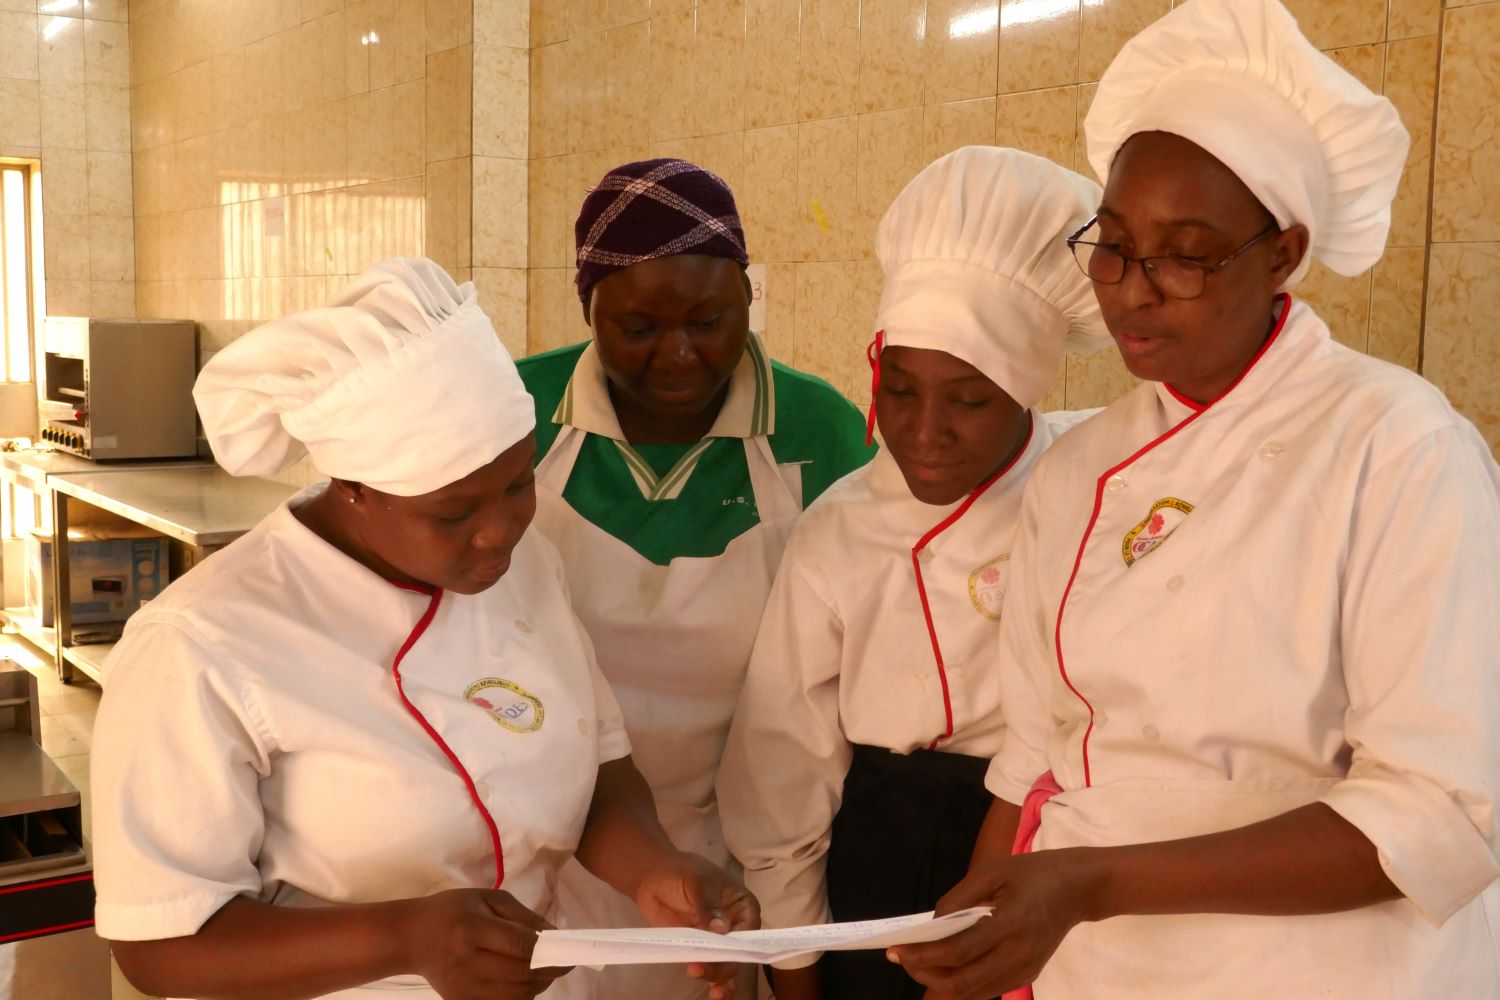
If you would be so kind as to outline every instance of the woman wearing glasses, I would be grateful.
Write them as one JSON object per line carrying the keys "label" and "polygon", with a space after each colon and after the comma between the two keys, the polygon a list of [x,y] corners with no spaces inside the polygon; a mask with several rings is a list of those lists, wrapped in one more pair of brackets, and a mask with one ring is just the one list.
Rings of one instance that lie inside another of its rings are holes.
{"label": "woman wearing glasses", "polygon": [[1339,346],[1313,311],[1288,295],[1314,258],[1347,275],[1368,269],[1381,254],[1408,141],[1393,108],[1313,49],[1275,0],[1189,0],[1128,45],[1102,80],[1086,125],[1092,164],[1107,180],[1097,220],[1071,240],[1130,371],[1149,382],[1064,438],[1038,463],[1023,504],[1002,642],[1005,740],[986,781],[996,798],[969,874],[939,909],[991,903],[996,915],[946,942],[893,949],[892,955],[939,1000],[986,998],[1034,982],[1038,1000],[1309,997],[1375,1000],[1500,997],[1500,897],[1496,813],[1500,776],[1500,471],[1476,430],[1421,378]]}

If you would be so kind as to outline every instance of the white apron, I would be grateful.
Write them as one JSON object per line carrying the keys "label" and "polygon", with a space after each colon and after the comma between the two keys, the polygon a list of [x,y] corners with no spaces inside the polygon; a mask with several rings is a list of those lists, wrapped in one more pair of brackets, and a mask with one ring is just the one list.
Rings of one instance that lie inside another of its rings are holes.
{"label": "white apron", "polygon": [[[637,766],[652,788],[662,823],[677,846],[727,868],[731,860],[721,834],[714,792],[716,772],[771,584],[801,506],[800,467],[778,467],[765,436],[742,439],[760,523],[733,540],[721,555],[710,558],[679,557],[660,567],[577,513],[562,496],[587,433],[566,424],[537,471],[538,512],[535,524],[561,552],[574,608],[591,636],[601,668],[621,705]],[[633,966],[600,971],[578,969],[549,990],[548,998],[597,998],[601,1000],[696,1000],[707,995],[706,986],[688,978],[681,966]],[[642,926],[644,922],[634,903],[572,862],[563,867],[558,884],[557,923],[580,928]],[[753,996],[753,970],[747,969],[739,988],[741,998]]]}

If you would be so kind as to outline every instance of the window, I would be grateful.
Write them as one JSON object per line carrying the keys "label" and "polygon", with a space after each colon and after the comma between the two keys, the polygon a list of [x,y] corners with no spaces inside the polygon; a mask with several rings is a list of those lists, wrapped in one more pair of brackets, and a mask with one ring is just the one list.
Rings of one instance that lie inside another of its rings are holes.
{"label": "window", "polygon": [[[0,336],[0,382],[8,386],[31,383],[34,352],[34,319],[32,251],[34,234],[32,209],[35,173],[29,163],[0,162]],[[33,528],[44,527],[40,519],[45,516],[31,491],[6,483],[0,491],[0,537],[12,538]],[[27,388],[29,411],[35,412],[34,394]]]}

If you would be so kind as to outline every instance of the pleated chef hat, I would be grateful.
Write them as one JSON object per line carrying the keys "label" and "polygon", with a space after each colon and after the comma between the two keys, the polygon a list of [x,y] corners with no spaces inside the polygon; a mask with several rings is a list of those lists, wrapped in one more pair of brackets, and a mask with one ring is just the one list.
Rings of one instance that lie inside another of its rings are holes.
{"label": "pleated chef hat", "polygon": [[306,454],[321,473],[401,496],[418,496],[446,486],[494,460],[534,428],[534,407],[514,364],[480,306],[472,282],[461,286],[430,260],[393,258],[374,264],[341,290],[327,306],[288,316],[253,329],[214,356],[199,375],[193,394],[218,464],[234,475],[264,475],[278,472]]}
{"label": "pleated chef hat", "polygon": [[921,171],[897,197],[877,228],[876,253],[886,276],[876,322],[885,346],[905,346],[941,350],[967,361],[1026,408],[1038,404],[1056,380],[1066,349],[1093,350],[1110,342],[1090,282],[1075,264],[1064,240],[1088,221],[1099,204],[1100,188],[1091,181],[1043,158],[1012,149],[971,145],[944,156]]}
{"label": "pleated chef hat", "polygon": [[1301,34],[1293,17],[1277,0],[1188,0],[1128,42],[1102,77],[1085,123],[1089,159],[1096,173],[1104,179],[1119,149],[1131,136],[1148,130],[1172,133],[1193,142],[1227,165],[1284,227],[1300,223],[1310,231],[1310,251],[1283,287],[1292,288],[1304,277],[1313,257],[1340,274],[1354,276],[1371,267],[1382,254],[1390,224],[1390,208],[1406,159],[1410,139],[1393,105],[1322,54]]}

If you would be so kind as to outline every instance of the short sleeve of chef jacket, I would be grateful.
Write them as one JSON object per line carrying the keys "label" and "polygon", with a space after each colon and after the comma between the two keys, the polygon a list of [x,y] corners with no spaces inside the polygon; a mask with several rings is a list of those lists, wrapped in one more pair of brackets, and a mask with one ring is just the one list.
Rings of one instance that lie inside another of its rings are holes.
{"label": "short sleeve of chef jacket", "polygon": [[117,940],[149,940],[193,934],[232,897],[259,892],[262,883],[256,865],[265,826],[258,785],[270,769],[270,743],[249,692],[182,628],[161,621],[128,631],[112,656],[113,665],[92,736],[92,821],[97,890],[96,929],[101,937]]}

